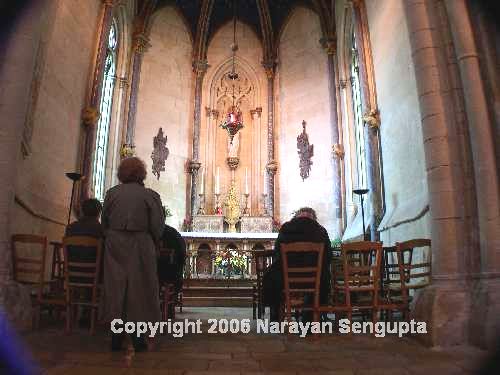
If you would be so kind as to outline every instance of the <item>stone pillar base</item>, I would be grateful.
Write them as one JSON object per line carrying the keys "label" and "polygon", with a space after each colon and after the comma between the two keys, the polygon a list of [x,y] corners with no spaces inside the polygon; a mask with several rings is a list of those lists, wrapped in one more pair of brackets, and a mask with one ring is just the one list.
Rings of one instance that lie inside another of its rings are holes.
{"label": "stone pillar base", "polygon": [[33,311],[31,297],[31,288],[27,286],[18,283],[11,280],[0,286],[0,307],[2,311],[12,328],[16,329],[19,332],[24,332],[32,329],[33,315]]}
{"label": "stone pillar base", "polygon": [[470,343],[476,346],[486,349],[494,349],[500,339],[500,277],[492,278],[485,278],[474,280],[471,293],[471,316],[469,328],[469,333]]}
{"label": "stone pillar base", "polygon": [[470,293],[469,288],[464,282],[454,281],[433,281],[433,284],[417,292],[415,296],[411,310],[411,319],[426,322],[428,334],[418,334],[415,338],[428,346],[444,346],[465,345],[468,341],[468,331],[470,312]]}

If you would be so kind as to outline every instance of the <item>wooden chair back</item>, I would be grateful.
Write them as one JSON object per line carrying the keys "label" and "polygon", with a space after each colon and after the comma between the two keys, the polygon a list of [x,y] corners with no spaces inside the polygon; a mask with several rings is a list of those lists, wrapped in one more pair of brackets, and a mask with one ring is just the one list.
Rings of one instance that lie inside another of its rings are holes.
{"label": "wooden chair back", "polygon": [[368,304],[371,308],[376,308],[378,301],[378,294],[380,282],[380,272],[382,253],[382,242],[361,241],[361,242],[342,243],[343,272],[343,281],[336,288],[343,289],[346,301],[346,305],[352,307],[352,298],[351,293],[367,293],[371,295],[371,300]]}
{"label": "wooden chair back", "polygon": [[[66,328],[69,333],[71,327],[71,316],[70,305],[85,305],[91,307],[92,311],[91,322],[91,333],[94,334],[95,318],[95,311],[97,308],[97,300],[98,286],[101,269],[102,249],[102,239],[84,236],[70,236],[63,238],[64,260],[64,271],[66,291],[67,318]],[[86,301],[76,302],[72,300],[72,296],[75,289],[86,289],[90,290],[90,301]],[[95,249],[95,261],[79,261],[77,251],[81,251],[82,248],[91,249]]]}
{"label": "wooden chair back", "polygon": [[400,277],[402,280],[401,287],[404,289],[418,289],[426,287],[431,283],[432,269],[432,262],[431,239],[414,239],[405,242],[397,243],[396,246]]}
{"label": "wooden chair back", "polygon": [[[45,267],[47,252],[47,237],[38,235],[28,234],[14,234],[11,238],[13,273],[14,280],[20,283],[25,284],[37,285],[37,298],[40,302],[42,298],[45,273]],[[29,250],[36,249],[35,254],[29,255],[24,253],[21,248],[22,244],[31,245]]]}
{"label": "wooden chair back", "polygon": [[[316,311],[319,307],[320,299],[320,286],[321,274],[324,252],[324,244],[311,242],[295,242],[293,243],[280,244],[280,251],[282,260],[283,274],[283,282],[285,302],[285,314],[288,321],[291,320],[292,309],[300,310],[309,309]],[[302,255],[304,260],[310,257],[315,257],[315,265],[300,265],[290,264],[288,256],[292,254]],[[304,307],[304,298],[306,294],[313,294],[313,306],[309,307]]]}

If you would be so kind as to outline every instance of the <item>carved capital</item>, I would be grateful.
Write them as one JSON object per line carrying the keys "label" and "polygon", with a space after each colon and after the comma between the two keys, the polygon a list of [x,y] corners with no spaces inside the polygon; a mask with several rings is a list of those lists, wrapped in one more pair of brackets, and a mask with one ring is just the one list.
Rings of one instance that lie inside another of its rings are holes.
{"label": "carved capital", "polygon": [[113,7],[121,3],[123,1],[119,0],[102,0],[102,3],[106,6]]}
{"label": "carved capital", "polygon": [[324,49],[327,54],[329,55],[333,55],[336,53],[337,49],[337,43],[335,38],[329,37],[324,37],[319,40],[319,41],[321,45]]}
{"label": "carved capital", "polygon": [[195,73],[197,77],[202,77],[206,72],[209,66],[207,60],[195,60],[193,63],[193,70]]}
{"label": "carved capital", "polygon": [[100,114],[97,108],[88,106],[82,110],[82,123],[86,126],[95,126],[100,118]]}
{"label": "carved capital", "polygon": [[219,111],[215,109],[212,109],[211,112],[213,118],[216,119],[219,117]]}
{"label": "carved capital", "polygon": [[262,64],[268,78],[268,79],[272,79],[274,77],[276,64],[273,60],[269,60],[267,61],[263,61]]}
{"label": "carved capital", "polygon": [[120,77],[119,80],[119,87],[122,89],[127,88],[129,85],[129,81],[127,77]]}
{"label": "carved capital", "polygon": [[260,119],[262,112],[262,107],[257,107],[254,109],[250,110],[250,115],[251,113],[252,119],[256,114]]}
{"label": "carved capital", "polygon": [[191,160],[188,165],[189,173],[197,173],[197,172],[200,168],[201,167],[201,163],[200,162],[195,160]]}
{"label": "carved capital", "polygon": [[120,155],[122,159],[130,157],[133,157],[135,154],[135,145],[131,144],[123,143],[120,149]]}
{"label": "carved capital", "polygon": [[372,129],[379,129],[381,123],[380,118],[380,114],[378,110],[379,109],[373,109],[371,110],[366,112],[363,116],[363,121]]}
{"label": "carved capital", "polygon": [[271,160],[267,163],[266,168],[266,169],[269,174],[274,176],[276,173],[278,168],[278,164],[276,160]]}
{"label": "carved capital", "polygon": [[142,54],[148,50],[151,46],[150,42],[149,44],[149,39],[146,34],[142,33],[136,33],[133,37],[133,51],[138,54]]}
{"label": "carved capital", "polygon": [[342,144],[334,144],[332,147],[332,152],[334,157],[343,161],[345,154],[344,148]]}
{"label": "carved capital", "polygon": [[210,117],[211,113],[212,113],[210,107],[206,106],[205,109],[206,113],[206,117]]}
{"label": "carved capital", "polygon": [[347,84],[348,80],[346,79],[340,79],[339,82],[339,86],[341,89],[345,89],[347,86]]}

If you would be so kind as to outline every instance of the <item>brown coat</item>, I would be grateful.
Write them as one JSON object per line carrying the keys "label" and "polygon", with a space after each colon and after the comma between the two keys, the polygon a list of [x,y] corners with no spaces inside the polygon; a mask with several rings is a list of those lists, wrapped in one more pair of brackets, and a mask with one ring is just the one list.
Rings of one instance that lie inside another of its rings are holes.
{"label": "brown coat", "polygon": [[160,320],[159,296],[157,272],[157,245],[161,237],[164,224],[164,216],[160,197],[156,192],[136,183],[119,184],[107,191],[104,202],[102,216],[102,221],[105,231],[104,278],[104,288],[102,302],[102,319],[108,321],[118,318],[130,321],[156,321]]}

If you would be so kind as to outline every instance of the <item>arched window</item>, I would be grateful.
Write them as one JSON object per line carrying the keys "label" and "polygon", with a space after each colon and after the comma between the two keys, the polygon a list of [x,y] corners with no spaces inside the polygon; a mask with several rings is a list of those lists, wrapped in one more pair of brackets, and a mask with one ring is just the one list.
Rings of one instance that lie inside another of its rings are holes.
{"label": "arched window", "polygon": [[102,82],[102,88],[100,106],[99,108],[100,116],[97,126],[96,138],[93,169],[93,186],[94,196],[101,201],[104,199],[105,180],[106,172],[106,163],[108,148],[109,133],[114,90],[116,77],[117,53],[117,30],[115,22],[113,21],[109,34],[107,50],[105,60]]}
{"label": "arched window", "polygon": [[356,152],[357,185],[357,188],[364,188],[367,186],[366,182],[366,163],[364,137],[364,124],[362,111],[361,92],[359,70],[359,57],[357,49],[357,44],[354,31],[351,35],[351,50],[350,73],[350,79],[352,90],[352,101],[354,120],[354,133]]}

